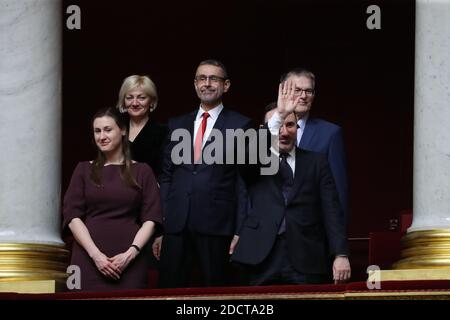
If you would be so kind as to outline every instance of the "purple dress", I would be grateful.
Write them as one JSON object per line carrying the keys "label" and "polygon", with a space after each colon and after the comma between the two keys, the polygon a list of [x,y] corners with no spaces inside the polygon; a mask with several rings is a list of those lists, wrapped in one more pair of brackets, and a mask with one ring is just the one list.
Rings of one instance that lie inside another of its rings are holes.
{"label": "purple dress", "polygon": [[[96,246],[108,257],[112,257],[127,250],[133,242],[135,235],[145,221],[154,221],[158,228],[162,223],[162,215],[159,188],[151,168],[147,164],[139,163],[132,164],[132,172],[137,182],[141,188],[131,188],[120,177],[121,165],[110,165],[102,167],[101,176],[102,185],[98,186],[90,178],[92,164],[87,161],[78,164],[73,174],[67,191],[64,198],[63,213],[64,219],[63,226],[65,230],[72,219],[79,218],[84,222]],[[105,291],[147,288],[151,249],[151,245],[147,244],[136,258],[128,266],[122,274],[119,280],[110,279],[103,276],[87,253],[78,243],[74,241],[72,251],[71,265],[78,265],[81,270],[81,291]]]}

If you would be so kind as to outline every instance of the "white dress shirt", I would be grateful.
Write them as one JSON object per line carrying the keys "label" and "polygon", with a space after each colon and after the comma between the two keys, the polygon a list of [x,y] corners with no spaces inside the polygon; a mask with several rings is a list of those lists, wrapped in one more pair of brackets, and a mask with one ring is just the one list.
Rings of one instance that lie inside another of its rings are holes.
{"label": "white dress shirt", "polygon": [[306,122],[309,116],[309,114],[306,114],[302,119],[298,120],[297,125],[298,123],[297,134],[297,146],[299,146],[302,136],[303,135],[306,124]]}
{"label": "white dress shirt", "polygon": [[199,110],[195,119],[194,125],[194,129],[193,144],[195,144],[195,141],[197,133],[203,119],[203,113],[208,112],[209,116],[207,119],[207,123],[203,139],[202,147],[204,146],[210,134],[213,127],[214,127],[215,123],[218,118],[220,113],[223,109],[223,104],[219,104],[219,105],[208,111],[206,111],[200,106]]}

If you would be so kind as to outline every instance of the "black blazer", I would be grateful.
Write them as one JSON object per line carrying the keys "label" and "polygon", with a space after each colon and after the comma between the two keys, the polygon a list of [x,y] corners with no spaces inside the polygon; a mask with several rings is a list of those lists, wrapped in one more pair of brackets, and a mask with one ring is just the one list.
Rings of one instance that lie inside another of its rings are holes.
{"label": "black blazer", "polygon": [[348,250],[343,217],[340,213],[340,206],[334,181],[325,155],[307,151],[296,148],[296,158],[294,184],[286,206],[281,190],[281,183],[277,175],[269,176],[262,176],[252,170],[242,174],[247,184],[249,197],[248,211],[241,230],[239,241],[232,256],[232,260],[241,263],[252,265],[260,264],[269,254],[274,244],[284,214],[286,214],[286,233],[291,261],[297,271],[305,273],[328,274],[331,270],[330,263],[337,254],[348,254]]}
{"label": "black blazer", "polygon": [[[245,201],[244,192],[238,182],[238,171],[236,165],[218,164],[183,164],[175,165],[171,159],[171,151],[178,142],[169,141],[165,149],[164,156],[163,172],[160,178],[161,193],[164,213],[164,229],[166,233],[178,233],[184,229],[188,220],[192,229],[204,234],[232,236],[236,231],[236,224],[237,216],[245,213]],[[214,128],[220,130],[225,138],[225,129],[246,129],[250,127],[250,119],[238,113],[224,108],[215,123]],[[169,140],[173,131],[180,128],[187,129],[193,138],[195,116],[199,110],[195,110],[189,114],[170,119],[168,123],[169,131]],[[192,137],[189,144],[193,155]],[[224,157],[226,157],[226,151],[224,147]],[[205,146],[212,142],[208,141]]]}

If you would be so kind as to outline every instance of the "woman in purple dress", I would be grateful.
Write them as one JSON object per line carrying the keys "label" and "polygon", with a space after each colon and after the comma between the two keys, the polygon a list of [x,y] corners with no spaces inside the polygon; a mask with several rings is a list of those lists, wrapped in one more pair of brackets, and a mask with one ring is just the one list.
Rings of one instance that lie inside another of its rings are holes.
{"label": "woman in purple dress", "polygon": [[98,152],[97,158],[93,161],[80,162],[73,173],[70,184],[64,198],[64,229],[69,228],[75,239],[72,250],[71,265],[78,265],[81,270],[81,291],[106,291],[147,288],[151,249],[147,244],[150,238],[161,225],[162,219],[159,190],[157,183],[151,168],[147,164],[131,161],[126,125],[115,108],[108,108],[97,112],[93,119],[93,133]]}

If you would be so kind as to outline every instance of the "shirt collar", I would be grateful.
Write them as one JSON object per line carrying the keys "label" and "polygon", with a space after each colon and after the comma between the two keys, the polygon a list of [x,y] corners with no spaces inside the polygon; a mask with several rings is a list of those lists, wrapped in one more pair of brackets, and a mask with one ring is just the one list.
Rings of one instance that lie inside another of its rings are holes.
{"label": "shirt collar", "polygon": [[[208,111],[207,111],[209,115],[210,118],[215,121],[218,117],[220,113],[223,109],[224,107],[222,103],[219,105]],[[202,119],[203,113],[207,112],[202,108],[201,104],[200,106],[196,117],[196,120]]]}
{"label": "shirt collar", "polygon": [[[294,144],[294,146],[288,154],[289,154],[289,157],[293,157],[295,159],[296,146]],[[275,148],[271,147],[270,149],[273,154],[277,157],[280,157],[280,155],[279,151],[275,150]]]}
{"label": "shirt collar", "polygon": [[309,117],[309,113],[307,113],[302,119],[298,120],[298,122],[297,123],[300,129],[301,130],[303,131],[305,127],[307,120]]}

